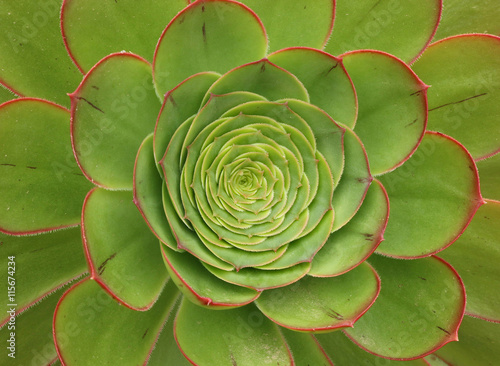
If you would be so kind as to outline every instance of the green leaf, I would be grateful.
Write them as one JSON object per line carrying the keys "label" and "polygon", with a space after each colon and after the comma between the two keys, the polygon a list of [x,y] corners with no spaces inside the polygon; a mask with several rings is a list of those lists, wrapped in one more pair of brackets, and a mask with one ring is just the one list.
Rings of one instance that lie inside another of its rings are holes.
{"label": "green leaf", "polygon": [[[4,365],[23,365],[46,366],[50,364],[57,359],[57,355],[52,335],[52,322],[53,314],[59,299],[67,288],[61,288],[45,298],[36,306],[29,309],[20,315],[16,316],[14,322],[5,326],[0,329],[0,336],[3,341],[4,348],[0,355],[0,362]],[[65,325],[63,329],[65,337],[74,336],[79,333],[80,329],[75,323]],[[10,348],[11,345],[11,336],[13,340],[14,354]],[[22,283],[18,283],[17,289],[21,289]],[[10,353],[14,357],[9,357]],[[10,333],[14,333],[13,337]]]}
{"label": "green leaf", "polygon": [[332,201],[335,213],[334,227],[332,231],[336,231],[347,223],[355,215],[362,203],[369,187],[373,179],[371,174],[365,149],[358,136],[351,130],[346,128],[343,141],[344,145],[345,165],[341,178],[334,192]]}
{"label": "green leaf", "polygon": [[306,275],[310,267],[310,263],[306,262],[288,268],[277,270],[263,270],[252,268],[244,268],[238,271],[225,271],[211,266],[205,263],[202,264],[214,275],[227,282],[238,285],[258,290],[280,287],[295,282]]}
{"label": "green leaf", "polygon": [[458,238],[456,242],[440,254],[442,258],[448,261],[460,274],[465,285],[467,293],[467,306],[466,311],[470,315],[492,321],[500,322],[500,310],[498,306],[500,302],[500,293],[493,288],[500,282],[500,269],[498,265],[500,261],[500,249],[498,239],[500,235],[500,201],[486,201],[486,204],[480,207],[463,235]]}
{"label": "green leaf", "polygon": [[380,290],[380,281],[377,274],[369,265],[365,263],[341,276],[330,278],[316,278],[307,276],[291,285],[276,289],[265,290],[255,302],[258,308],[275,323],[293,330],[306,331],[323,331],[346,327],[351,327],[374,302]]}
{"label": "green leaf", "polygon": [[222,311],[213,311],[193,304],[184,298],[176,318],[175,331],[176,339],[183,353],[193,364],[226,366],[243,365],[293,365],[290,352],[277,326],[262,315],[253,305]]}
{"label": "green leaf", "polygon": [[151,66],[146,60],[132,54],[113,54],[100,61],[86,76],[76,91],[72,95],[72,133],[74,148],[79,163],[88,178],[100,186],[113,189],[132,189],[132,184],[134,163],[137,151],[143,139],[153,130],[160,107],[152,85]]}
{"label": "green leaf", "polygon": [[211,86],[206,95],[203,104],[208,101],[212,94],[219,95],[237,91],[248,91],[260,95],[269,100],[273,101],[285,98],[298,99],[309,103],[309,95],[303,84],[293,75],[287,71],[271,63],[266,59],[263,60],[246,64],[230,71],[224,75]]}
{"label": "green leaf", "polygon": [[138,54],[151,62],[158,39],[169,21],[181,10],[186,6],[186,0],[171,0],[164,2],[149,0],[138,2],[134,0],[106,1],[97,0],[64,0],[61,15],[61,26],[67,49],[77,66],[85,73],[89,71],[94,64],[107,55],[124,50]]}
{"label": "green leaf", "polygon": [[136,160],[134,172],[134,188],[133,190],[134,202],[151,230],[163,243],[172,247],[176,246],[176,240],[172,232],[165,214],[164,207],[161,199],[164,182],[158,171],[153,152],[153,136],[151,133],[143,142],[139,150]]}
{"label": "green leaf", "polygon": [[416,73],[428,84],[433,86],[428,90],[429,112],[428,129],[444,133],[460,141],[470,152],[475,159],[481,159],[500,151],[500,143],[497,137],[500,106],[497,101],[500,97],[500,37],[487,35],[464,35],[451,38],[432,44],[412,67]]}
{"label": "green leaf", "polygon": [[471,0],[464,2],[461,0],[446,0],[439,26],[435,36],[434,41],[459,34],[474,33],[486,33],[500,35],[500,24],[498,20],[500,17],[500,8],[496,0]]}
{"label": "green leaf", "polygon": [[370,366],[374,365],[395,366],[427,366],[426,362],[422,359],[407,361],[396,361],[381,358],[365,351],[359,347],[350,340],[340,331],[319,334],[314,336],[329,356],[336,366],[342,366],[363,365]]}
{"label": "green leaf", "polygon": [[426,92],[427,86],[416,76],[408,66],[396,58],[381,52],[369,51],[359,51],[343,55],[342,60],[355,86],[359,102],[358,120],[354,129],[363,142],[367,152],[372,174],[377,175],[394,169],[408,159],[415,150],[423,137],[427,120],[427,105]]}
{"label": "green leaf", "polygon": [[81,206],[86,193],[92,186],[83,176],[75,161],[71,150],[69,116],[69,111],[59,106],[45,101],[25,98],[16,100],[2,105],[0,109],[0,228],[2,232],[23,234],[36,233],[64,227],[75,226],[80,222]]}
{"label": "green leaf", "polygon": [[0,5],[0,23],[2,27],[0,34],[0,83],[6,85],[19,95],[33,97],[44,98],[69,107],[70,101],[66,94],[74,90],[80,81],[82,76],[68,56],[61,36],[59,16],[61,6],[59,1],[41,1],[23,0],[19,1],[1,0]]}
{"label": "green leaf", "polygon": [[312,104],[323,109],[326,112],[335,120],[344,124],[352,128],[356,122],[357,110],[357,103],[356,92],[351,80],[344,67],[341,60],[319,50],[307,48],[291,48],[278,51],[268,56],[268,60],[294,74],[301,81],[308,92]]}
{"label": "green leaf", "polygon": [[[0,321],[0,326],[6,323],[10,317],[5,311],[9,310],[8,303],[16,303],[16,313],[18,314],[28,309],[52,292],[86,273],[87,269],[82,244],[80,227],[32,236],[10,236],[0,233],[0,245],[1,249],[0,266],[5,269],[4,273],[15,280],[15,284],[11,285],[7,279],[2,283],[2,293],[7,295],[10,287],[15,287],[15,301],[3,302],[2,307],[2,317]],[[9,260],[11,256],[15,257],[13,261]]]}
{"label": "green leaf", "polygon": [[[65,293],[58,304],[54,317],[54,337],[59,356],[64,365],[96,365],[96,363],[103,365],[114,365],[125,362],[136,365],[145,364],[155,345],[157,337],[168,317],[178,297],[178,292],[172,281],[168,282],[162,294],[152,309],[146,312],[135,311],[121,305],[115,301],[95,282],[91,280],[84,280],[73,287]],[[93,351],[89,358],[89,350]]]}
{"label": "green leaf", "polygon": [[431,355],[427,356],[424,358],[428,365],[433,366],[449,366],[449,364],[444,361],[436,356],[435,354],[429,354]]}
{"label": "green leaf", "polygon": [[6,88],[1,84],[0,85],[0,104],[13,99],[15,99],[19,96],[16,95],[8,89]]}
{"label": "green leaf", "polygon": [[459,333],[460,341],[449,344],[434,353],[448,364],[456,366],[496,366],[500,357],[500,325],[492,323],[466,316],[463,320]]}
{"label": "green leaf", "polygon": [[373,255],[368,261],[372,264],[380,276],[383,285],[379,297],[375,303],[352,328],[343,330],[354,342],[370,352],[380,356],[398,359],[411,359],[421,357],[439,348],[448,342],[457,340],[457,333],[465,308],[465,291],[458,275],[449,264],[436,257],[430,257],[416,260],[404,261]]}
{"label": "green leaf", "polygon": [[151,233],[133,202],[131,192],[114,192],[96,188],[89,193],[86,199],[83,210],[82,227],[85,249],[92,277],[114,297],[128,307],[137,310],[147,310],[155,303],[163,288],[168,277],[161,255],[156,237]]}
{"label": "green leaf", "polygon": [[175,316],[172,315],[177,313],[180,303],[181,302],[177,302],[171,311],[172,316],[169,316],[167,321],[163,328],[149,359],[147,365],[150,366],[164,366],[168,365],[181,366],[190,366],[192,365],[184,356],[181,352],[175,340],[173,328],[174,328]]}
{"label": "green leaf", "polygon": [[483,197],[491,199],[500,200],[500,154],[497,154],[487,159],[481,160],[476,162],[480,178],[481,186],[481,192]]}
{"label": "green leaf", "polygon": [[270,1],[248,0],[241,1],[249,6],[255,12],[262,21],[269,35],[269,43],[271,52],[287,47],[298,46],[311,47],[320,49],[325,45],[331,33],[335,9],[335,1],[329,0],[317,0],[313,2],[306,0],[293,1],[279,0]]}
{"label": "green leaf", "polygon": [[384,51],[394,55],[406,62],[416,59],[432,38],[440,18],[442,2],[438,0],[406,1],[382,0],[360,0],[356,1],[344,0],[336,0],[336,15],[334,29],[330,40],[325,49],[329,53],[336,55],[349,51],[359,49],[372,49]]}
{"label": "green leaf", "polygon": [[201,107],[201,103],[207,90],[218,79],[219,74],[211,72],[206,72],[193,75],[185,80],[166,94],[163,103],[157,122],[155,130],[154,143],[154,149],[156,161],[159,162],[163,157],[166,151],[172,136],[177,128],[190,117],[196,114]]}
{"label": "green leaf", "polygon": [[473,160],[466,150],[453,139],[439,133],[427,132],[414,155],[401,167],[379,178],[387,190],[390,199],[391,213],[384,240],[377,249],[377,252],[399,258],[411,258],[427,256],[438,252],[451,244],[464,230],[478,208],[483,202],[479,192],[479,183],[476,169]]}
{"label": "green leaf", "polygon": [[163,257],[169,273],[171,277],[179,289],[189,300],[197,304],[208,307],[212,309],[227,309],[245,305],[253,301],[260,295],[257,291],[247,288],[230,284],[217,278],[207,271],[197,258],[188,253],[178,253],[162,246]]}
{"label": "green leaf", "polygon": [[312,365],[319,366],[332,366],[334,365],[327,355],[326,353],[317,340],[311,335],[289,330],[285,328],[280,329],[292,353],[295,366],[308,366]]}
{"label": "green leaf", "polygon": [[182,81],[193,74],[205,71],[214,71],[220,73],[224,73],[237,66],[260,59],[265,56],[267,47],[267,38],[265,30],[256,15],[245,6],[240,3],[230,1],[215,0],[211,1],[196,1],[180,12],[169,24],[161,36],[156,49],[153,66],[155,85],[158,95],[163,95]]}
{"label": "green leaf", "polygon": [[376,248],[383,239],[383,235],[389,216],[389,199],[384,187],[378,180],[374,180],[368,191],[363,203],[358,212],[345,226],[336,232],[331,234],[327,242],[314,257],[309,275],[319,277],[326,277],[339,275],[352,269],[366,259]]}

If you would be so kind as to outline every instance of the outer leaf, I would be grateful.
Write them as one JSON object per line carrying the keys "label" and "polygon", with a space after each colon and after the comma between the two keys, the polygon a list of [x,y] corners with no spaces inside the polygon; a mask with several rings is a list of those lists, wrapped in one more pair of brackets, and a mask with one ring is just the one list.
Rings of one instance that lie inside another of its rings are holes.
{"label": "outer leaf", "polygon": [[346,129],[344,138],[345,167],[340,182],[334,191],[333,200],[333,205],[335,213],[334,227],[333,231],[337,230],[346,224],[355,214],[359,208],[373,179],[371,174],[365,149],[362,143],[353,131]]}
{"label": "outer leaf", "polygon": [[45,98],[66,106],[70,104],[66,94],[75,89],[81,79],[81,75],[72,63],[66,52],[60,33],[59,21],[60,1],[40,1],[24,0],[18,1],[0,0],[0,22],[2,29],[0,36],[0,83],[22,96]]}
{"label": "outer leaf", "polygon": [[297,366],[308,366],[312,365],[319,366],[332,366],[334,365],[324,350],[316,339],[311,335],[289,330],[284,327],[281,331],[293,355],[294,363]]}
{"label": "outer leaf", "polygon": [[175,326],[175,333],[176,339],[184,355],[195,365],[218,365],[222,366],[247,365],[293,365],[290,352],[277,326],[266,318],[252,305],[224,311],[214,311],[197,306],[184,299],[177,315]]}
{"label": "outer leaf", "polygon": [[161,33],[170,20],[187,5],[187,0],[171,0],[164,2],[149,0],[139,2],[132,0],[109,1],[95,0],[64,0],[61,12],[61,27],[66,47],[74,62],[83,73],[88,72],[94,64],[107,55],[124,50],[138,54],[150,61],[152,60],[156,44]]}
{"label": "outer leaf", "polygon": [[487,366],[493,366],[497,364],[500,357],[500,325],[486,322],[481,320],[465,316],[459,332],[460,342],[456,343],[451,343],[434,353],[445,361],[455,366],[474,366],[478,365]]}
{"label": "outer leaf", "polygon": [[378,247],[377,252],[400,258],[411,258],[427,256],[439,252],[451,244],[465,229],[477,209],[483,202],[479,190],[479,183],[476,168],[470,155],[458,142],[444,135],[432,132],[427,132],[418,150],[402,167],[379,178],[387,189],[391,205],[391,216],[385,234],[385,241]]}
{"label": "outer leaf", "polygon": [[[317,0],[313,2],[306,0],[295,1],[277,0],[273,1],[243,0],[244,3],[254,10],[262,21],[269,35],[269,42],[271,51],[282,49],[287,47],[298,46],[312,47],[320,49],[325,45],[332,31],[335,8],[335,0]],[[285,13],[287,16],[280,16]]]}
{"label": "outer leaf", "polygon": [[137,151],[142,141],[153,129],[160,107],[151,82],[151,67],[146,60],[131,54],[113,54],[103,59],[87,74],[78,88],[71,96],[72,102],[72,141],[75,154],[82,169],[91,181],[101,186],[113,189],[131,189],[134,163]]}
{"label": "outer leaf", "polygon": [[[148,312],[138,312],[119,305],[92,280],[84,280],[74,286],[64,294],[57,306],[54,316],[53,326],[54,338],[59,357],[64,365],[83,365],[108,364],[112,365],[124,362],[136,365],[145,365],[159,334],[178,296],[174,283],[169,282],[155,306]],[[92,355],[88,356],[91,349]]]}
{"label": "outer leaf", "polygon": [[465,291],[459,276],[449,264],[436,257],[432,257],[411,261],[403,261],[381,257],[374,254],[369,260],[381,277],[383,287],[376,302],[356,324],[354,328],[350,328],[344,331],[352,339],[363,348],[374,354],[393,359],[413,359],[425,356],[451,341],[457,340],[457,332],[465,310]]}
{"label": "outer leaf", "polygon": [[479,173],[481,184],[481,191],[483,196],[491,199],[500,200],[500,154],[497,154],[489,158],[476,162]]}
{"label": "outer leaf", "polygon": [[429,129],[447,134],[459,140],[470,152],[475,159],[483,158],[500,151],[500,142],[498,138],[498,118],[500,114],[500,105],[496,102],[500,96],[500,37],[485,35],[464,35],[446,39],[432,44],[412,67],[424,81],[433,86],[428,90],[429,108]]}
{"label": "outer leaf", "polygon": [[221,308],[226,309],[233,307],[242,306],[254,301],[260,294],[256,291],[248,288],[233,285],[219,279],[209,273],[197,258],[188,253],[178,253],[162,246],[162,251],[164,260],[170,275],[173,280],[189,300],[195,303],[209,307],[213,309]]}
{"label": "outer leaf", "polygon": [[79,223],[82,202],[91,185],[83,176],[76,163],[70,148],[69,127],[69,111],[59,106],[42,100],[24,98],[5,103],[0,108],[0,228],[2,232],[23,234],[38,233],[63,227],[75,226]]}
{"label": "outer leaf", "polygon": [[[0,330],[0,336],[4,341],[4,348],[0,355],[0,362],[4,365],[27,365],[46,366],[52,363],[57,357],[56,351],[52,337],[52,316],[56,307],[57,302],[66,289],[62,288],[47,297],[36,306],[16,317],[12,324],[8,324]],[[73,324],[68,324],[64,329],[65,334],[73,334],[78,333],[79,329]],[[18,283],[18,288],[20,288],[22,283]],[[12,349],[8,348],[13,345]],[[11,333],[14,333],[13,338]]]}
{"label": "outer leaf", "polygon": [[500,24],[498,20],[500,17],[500,9],[496,0],[470,0],[466,2],[459,0],[446,0],[439,26],[434,39],[434,41],[458,34],[473,33],[486,33],[500,35]]}
{"label": "outer leaf", "polygon": [[498,306],[500,302],[500,293],[492,288],[500,282],[500,269],[498,265],[500,261],[500,248],[498,240],[500,236],[500,201],[486,201],[487,204],[480,207],[464,234],[451,246],[440,254],[447,261],[460,273],[467,290],[467,314],[492,321],[500,322],[500,310]]}
{"label": "outer leaf", "polygon": [[341,60],[316,49],[295,47],[278,51],[268,56],[270,61],[294,74],[303,83],[309,94],[312,104],[323,109],[335,120],[353,128],[357,117],[357,99],[353,84],[343,65]]}
{"label": "outer leaf", "polygon": [[157,239],[152,235],[133,203],[131,192],[112,192],[97,188],[90,192],[85,201],[82,217],[82,231],[87,259],[92,277],[107,291],[119,301],[128,307],[137,310],[147,310],[154,304],[163,288],[168,277],[162,261]]}
{"label": "outer leaf", "polygon": [[292,330],[307,331],[319,331],[330,330],[345,327],[351,327],[374,302],[380,290],[380,280],[375,271],[368,264],[364,264],[342,276],[331,278],[316,278],[307,276],[291,285],[277,289],[265,290],[256,301],[258,308],[268,317],[276,323]]}
{"label": "outer leaf", "polygon": [[336,55],[349,51],[359,49],[374,49],[384,51],[393,54],[407,62],[414,60],[428,44],[435,33],[440,17],[442,0],[401,1],[387,0],[359,0],[354,2],[349,0],[336,0],[336,16],[334,30],[326,49],[329,53]]}
{"label": "outer leaf", "polygon": [[267,49],[267,36],[264,28],[256,14],[243,4],[230,0],[213,0],[209,1],[196,1],[180,12],[169,24],[161,36],[156,49],[153,63],[155,85],[158,95],[163,95],[183,80],[196,73],[206,71],[214,71],[220,73],[224,73],[235,67],[264,57]]}
{"label": "outer leaf", "polygon": [[[5,302],[2,306],[2,317],[0,321],[0,326],[4,325],[11,317],[5,312],[10,310],[7,303],[16,303],[16,314],[23,312],[48,295],[87,272],[85,258],[82,249],[81,236],[79,227],[58,231],[41,235],[16,237],[0,234],[0,243],[2,255],[0,259],[1,268],[5,268],[5,273],[10,272],[15,273],[11,277],[15,278],[15,301]],[[7,295],[10,285],[7,280],[2,285],[2,292]],[[9,264],[11,255],[15,257],[14,265]]]}
{"label": "outer leaf", "polygon": [[332,360],[336,366],[368,365],[401,366],[424,366],[428,364],[422,359],[410,361],[398,361],[383,359],[365,351],[359,347],[350,340],[340,331],[323,334],[319,334],[314,336]]}
{"label": "outer leaf", "polygon": [[408,159],[415,150],[423,137],[427,121],[427,103],[426,92],[427,86],[415,75],[409,67],[400,60],[388,54],[374,51],[354,51],[341,56],[344,64],[355,85],[359,101],[358,121],[354,129],[364,143],[370,163],[370,168],[373,174],[381,174],[394,169]]}
{"label": "outer leaf", "polygon": [[383,235],[389,216],[389,199],[384,187],[378,180],[374,180],[368,191],[363,203],[358,212],[349,223],[338,231],[332,234],[327,242],[314,257],[309,275],[319,277],[337,276],[352,269],[366,259],[377,247],[383,239]]}
{"label": "outer leaf", "polygon": [[1,104],[7,101],[17,98],[17,95],[16,95],[8,89],[4,87],[0,83],[0,104]]}

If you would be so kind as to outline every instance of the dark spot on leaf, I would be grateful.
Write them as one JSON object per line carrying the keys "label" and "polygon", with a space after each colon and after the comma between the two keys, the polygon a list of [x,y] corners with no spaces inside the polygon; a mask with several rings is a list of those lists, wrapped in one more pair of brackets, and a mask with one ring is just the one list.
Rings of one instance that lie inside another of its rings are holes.
{"label": "dark spot on leaf", "polygon": [[363,233],[363,235],[365,238],[365,240],[372,241],[374,240],[374,235],[369,233]]}
{"label": "dark spot on leaf", "polygon": [[231,362],[233,366],[237,366],[237,363],[232,352],[230,354]]}
{"label": "dark spot on leaf", "polygon": [[3,163],[4,164],[0,164],[0,165],[5,166],[17,167],[16,166],[15,164]]}
{"label": "dark spot on leaf", "polygon": [[344,319],[342,315],[339,313],[330,308],[326,311],[326,315],[330,317],[338,320],[342,320]]}
{"label": "dark spot on leaf", "polygon": [[418,118],[415,119],[410,123],[405,126],[406,127],[408,127],[414,124],[418,121]]}
{"label": "dark spot on leaf", "polygon": [[371,182],[371,178],[356,178],[356,181],[360,183],[369,183]]}
{"label": "dark spot on leaf", "polygon": [[205,7],[203,4],[202,8],[202,12],[205,12]]}
{"label": "dark spot on leaf", "polygon": [[31,169],[37,169],[37,167],[30,166],[26,166],[26,168]]}
{"label": "dark spot on leaf", "polygon": [[422,94],[426,89],[421,89],[417,91],[410,94],[410,96]]}
{"label": "dark spot on leaf", "polygon": [[261,72],[265,72],[266,68],[266,66],[265,62],[263,63],[262,64],[262,65],[260,69]]}
{"label": "dark spot on leaf", "polygon": [[417,277],[421,279],[425,281],[426,281],[426,278],[419,276]]}
{"label": "dark spot on leaf", "polygon": [[117,253],[115,252],[102,263],[98,268],[98,274],[101,275],[104,271],[106,267],[107,263],[115,257]]}
{"label": "dark spot on leaf", "polygon": [[89,104],[91,107],[97,110],[102,113],[104,113],[104,111],[89,101],[85,98],[76,96],[75,98],[79,100],[82,100]]}
{"label": "dark spot on leaf", "polygon": [[484,92],[486,93],[479,94],[462,100],[445,104],[429,109],[429,112],[451,105],[458,104],[462,103],[468,100],[469,100],[483,96],[487,95],[488,93]]}
{"label": "dark spot on leaf", "polygon": [[207,42],[206,33],[206,24],[204,21],[202,28],[203,40],[205,44]]}
{"label": "dark spot on leaf", "polygon": [[171,93],[168,97],[168,99],[173,106],[176,107],[177,107],[176,101],[175,100],[172,95]]}
{"label": "dark spot on leaf", "polygon": [[149,330],[149,328],[147,329],[146,330],[142,336],[142,339],[144,339],[144,338],[148,332]]}
{"label": "dark spot on leaf", "polygon": [[30,251],[30,253],[34,253],[42,250],[46,248],[41,248],[39,249],[35,249],[37,250]]}
{"label": "dark spot on leaf", "polygon": [[99,90],[99,87],[98,87],[94,85],[92,85],[92,89],[93,88],[97,90]]}
{"label": "dark spot on leaf", "polygon": [[449,335],[451,335],[451,333],[445,329],[441,327],[438,326],[436,327]]}
{"label": "dark spot on leaf", "polygon": [[336,63],[330,68],[329,69],[326,73],[326,75],[327,75],[338,66],[338,62]]}

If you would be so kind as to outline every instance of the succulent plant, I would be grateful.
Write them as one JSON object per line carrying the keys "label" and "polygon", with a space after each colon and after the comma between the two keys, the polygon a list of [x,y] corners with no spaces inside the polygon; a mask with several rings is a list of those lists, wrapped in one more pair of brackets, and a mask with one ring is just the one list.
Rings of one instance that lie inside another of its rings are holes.
{"label": "succulent plant", "polygon": [[301,0],[206,0],[188,1],[78,0],[0,1],[0,228],[0,260],[3,276],[0,334],[4,346],[0,359],[7,365],[378,365],[493,365],[500,356],[500,246],[500,123],[500,10],[495,1]]}

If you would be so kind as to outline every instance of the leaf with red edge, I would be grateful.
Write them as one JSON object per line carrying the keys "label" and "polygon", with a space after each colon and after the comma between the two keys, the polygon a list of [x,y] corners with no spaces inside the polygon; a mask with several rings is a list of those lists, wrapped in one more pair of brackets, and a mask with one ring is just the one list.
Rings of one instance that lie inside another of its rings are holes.
{"label": "leaf with red edge", "polygon": [[424,134],[427,122],[427,100],[426,93],[427,87],[405,63],[391,55],[382,52],[365,50],[351,52],[340,56],[355,86],[359,102],[358,118],[354,130],[363,142],[367,152],[372,174],[379,175],[394,169],[404,163],[415,151]]}
{"label": "leaf with red edge", "polygon": [[248,288],[233,285],[219,279],[206,270],[197,258],[188,253],[178,253],[166,247],[162,246],[163,257],[170,276],[177,286],[189,300],[197,304],[211,308],[227,309],[245,305],[255,300],[261,293]]}
{"label": "leaf with red edge", "polygon": [[[67,291],[60,300],[55,311],[53,323],[53,332],[57,350],[59,357],[64,365],[95,366],[97,360],[98,364],[111,365],[122,364],[125,359],[128,364],[145,365],[156,343],[157,338],[171,311],[179,294],[174,284],[170,280],[154,307],[150,311],[144,312],[135,311],[121,305],[115,301],[94,281],[87,279],[78,283]],[[88,356],[91,349],[91,357]]]}
{"label": "leaf with red edge", "polygon": [[317,277],[325,277],[336,276],[346,272],[358,265],[368,257],[377,247],[383,239],[383,234],[389,218],[389,200],[387,193],[382,185],[378,180],[374,180],[369,189],[361,207],[356,215],[342,228],[336,232],[331,234],[327,242],[314,257],[309,275]]}
{"label": "leaf with red edge", "polygon": [[265,290],[255,302],[259,309],[274,322],[282,326],[293,330],[314,332],[330,330],[352,326],[373,303],[377,297],[380,290],[380,279],[371,266],[365,263],[341,276],[330,278],[316,278],[307,276],[291,285],[282,288]]}
{"label": "leaf with red edge", "polygon": [[336,15],[333,33],[325,49],[329,53],[336,55],[352,50],[363,49],[371,49],[384,51],[394,55],[409,63],[417,58],[430,42],[436,31],[441,14],[442,0],[399,1],[389,0],[336,0]]}
{"label": "leaf with red edge", "polygon": [[312,2],[309,0],[293,0],[295,1],[283,0],[264,1],[256,0],[243,0],[242,2],[249,6],[259,17],[262,21],[268,33],[270,50],[273,51],[288,47],[299,46],[310,47],[321,49],[326,43],[331,33],[333,25],[335,12],[335,0],[316,0]]}
{"label": "leaf with red edge", "polygon": [[8,233],[31,234],[79,225],[81,206],[86,193],[92,186],[85,178],[76,163],[70,148],[69,123],[69,110],[52,103],[38,99],[22,98],[2,104],[0,110],[0,231]]}
{"label": "leaf with red edge", "polygon": [[[5,268],[5,273],[10,272],[9,276],[15,279],[15,301],[4,302],[1,308],[3,315],[0,319],[0,327],[6,324],[11,319],[7,312],[10,308],[7,303],[16,303],[16,314],[26,311],[42,299],[75,279],[87,273],[87,268],[81,240],[80,227],[33,236],[10,236],[0,233],[0,242],[2,255],[0,259],[0,268]],[[3,294],[7,294],[12,285],[6,279],[0,287]],[[10,260],[13,255],[14,260]]]}
{"label": "leaf with red edge", "polygon": [[156,48],[153,65],[154,73],[154,82],[158,95],[163,95],[182,81],[193,74],[205,71],[224,73],[235,67],[264,57],[267,49],[267,36],[260,20],[253,11],[241,3],[230,0],[212,0],[210,1],[197,1],[191,4],[174,17],[162,34]]}
{"label": "leaf with red edge", "polygon": [[174,331],[176,339],[183,353],[193,365],[207,365],[230,366],[247,364],[260,365],[276,364],[293,366],[292,356],[277,325],[266,318],[251,304],[244,307],[222,311],[214,311],[195,305],[184,298],[177,315]]}
{"label": "leaf with red edge", "polygon": [[310,334],[300,333],[302,332],[293,331],[283,328],[281,331],[293,355],[295,365],[335,366],[334,365],[324,350],[315,337]]}
{"label": "leaf with red edge", "polygon": [[439,252],[455,241],[465,229],[479,206],[484,203],[479,190],[479,182],[476,168],[472,158],[462,145],[448,136],[432,132],[427,132],[415,154],[402,166],[394,171],[379,177],[387,190],[390,199],[391,213],[385,234],[385,239],[376,250],[379,253],[399,258],[420,258]]}
{"label": "leaf with red edge", "polygon": [[153,130],[160,107],[160,103],[156,97],[152,83],[151,66],[148,62],[136,55],[119,53],[108,56],[100,61],[85,77],[76,91],[70,95],[72,100],[72,124],[71,131],[73,147],[80,166],[88,178],[96,184],[111,189],[132,189],[133,171],[136,154],[143,139]]}
{"label": "leaf with red edge", "polygon": [[152,62],[155,47],[161,33],[171,19],[188,4],[188,0],[173,0],[165,1],[145,0],[138,2],[134,0],[106,1],[98,0],[64,0],[61,12],[61,28],[65,44],[69,54],[82,73],[88,72],[94,64],[107,55],[124,50],[138,54]]}
{"label": "leaf with red edge", "polygon": [[442,40],[429,46],[419,60],[412,66],[416,73],[428,84],[433,85],[428,91],[429,113],[428,129],[446,134],[460,141],[467,149],[475,159],[481,159],[500,152],[500,141],[498,137],[498,118],[500,114],[500,105],[497,101],[500,97],[500,37],[489,35],[461,35]]}
{"label": "leaf with red edge", "polygon": [[481,206],[465,231],[455,243],[439,254],[441,257],[449,262],[460,274],[467,290],[467,314],[473,316],[500,323],[500,292],[494,290],[495,284],[500,283],[500,247],[499,243],[500,233],[500,201],[487,200],[485,205]]}
{"label": "leaf with red edge", "polygon": [[356,343],[365,350],[383,357],[399,360],[405,360],[419,358],[432,352],[449,342],[458,340],[457,334],[465,309],[465,290],[462,282],[456,271],[447,263],[438,257],[431,257],[415,260],[405,261],[373,255],[368,260],[374,267],[380,276],[383,285],[379,296],[376,302],[353,327],[343,331]]}
{"label": "leaf with red edge", "polygon": [[334,120],[353,128],[356,121],[357,113],[357,96],[352,82],[341,60],[317,49],[293,47],[275,52],[268,56],[269,61],[287,70],[296,76],[303,83],[309,94],[311,103],[327,112]]}
{"label": "leaf with red edge", "polygon": [[61,1],[0,0],[0,23],[2,27],[0,34],[0,83],[6,86],[20,96],[44,98],[65,106],[69,108],[70,102],[66,94],[75,89],[81,79],[81,74],[68,57],[61,35],[59,18]]}
{"label": "leaf with red edge", "polygon": [[85,249],[92,279],[94,279],[115,298],[126,306],[136,310],[148,310],[158,298],[168,278],[166,270],[162,260],[157,238],[150,231],[133,202],[131,192],[116,192],[95,188],[88,195],[85,201],[82,216],[82,231]]}

